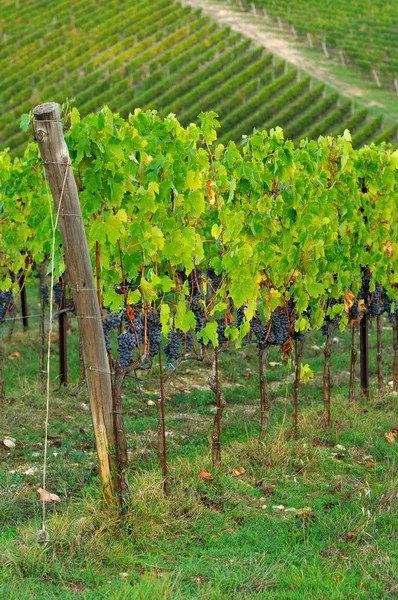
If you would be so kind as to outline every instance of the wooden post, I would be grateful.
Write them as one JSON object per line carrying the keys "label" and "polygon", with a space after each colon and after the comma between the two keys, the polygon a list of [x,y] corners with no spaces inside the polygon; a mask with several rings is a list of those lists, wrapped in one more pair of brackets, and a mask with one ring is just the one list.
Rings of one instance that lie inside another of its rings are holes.
{"label": "wooden post", "polygon": [[22,318],[22,322],[24,331],[28,331],[28,310],[26,292],[25,282],[25,278],[22,273],[18,280],[20,290],[21,304]]}
{"label": "wooden post", "polygon": [[66,303],[65,282],[63,277],[59,279],[62,287],[62,293],[60,307],[59,305],[60,312],[58,316],[59,334],[58,343],[59,341],[59,368],[60,386],[67,385],[68,381],[67,362],[67,313],[63,312],[66,307]]}
{"label": "wooden post", "polygon": [[105,344],[94,278],[76,185],[70,161],[69,153],[63,135],[59,105],[55,103],[40,104],[33,110],[35,138],[38,144],[59,219],[59,224],[63,247],[68,281],[72,289],[83,347],[87,383],[95,436],[100,476],[103,487],[104,498],[109,502],[115,502],[115,491],[112,468],[111,450],[114,446],[114,438],[112,412],[112,390],[110,369]]}
{"label": "wooden post", "polygon": [[365,313],[361,319],[360,326],[360,374],[361,390],[364,396],[367,397],[369,396],[369,360],[368,337],[368,317]]}

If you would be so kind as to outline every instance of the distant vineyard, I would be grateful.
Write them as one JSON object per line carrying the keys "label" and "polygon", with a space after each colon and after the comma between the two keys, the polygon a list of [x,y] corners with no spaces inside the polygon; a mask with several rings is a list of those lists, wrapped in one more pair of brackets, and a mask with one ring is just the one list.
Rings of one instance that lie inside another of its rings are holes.
{"label": "distant vineyard", "polygon": [[341,134],[347,127],[353,134],[353,144],[358,146],[371,140],[379,142],[392,139],[396,131],[395,127],[384,128],[381,116],[369,116],[366,109],[355,112],[350,101],[326,91],[325,87],[301,75],[263,50],[252,45],[250,41],[226,28],[221,28],[197,11],[168,0],[109,1],[77,0],[72,3],[66,0],[54,3],[28,1],[24,3],[6,0],[3,4],[0,25],[0,67],[2,74],[0,85],[0,148],[10,147],[20,155],[27,137],[19,128],[19,118],[37,103],[52,100],[62,102],[67,98],[75,98],[83,115],[105,104],[125,117],[137,107],[157,109],[162,116],[174,112],[184,125],[195,120],[201,111],[214,110],[219,114],[223,127],[220,133],[221,141],[232,139],[238,140],[254,128],[268,128],[278,125],[283,127],[287,137],[297,140],[305,136],[315,137],[321,134]]}
{"label": "distant vineyard", "polygon": [[369,74],[375,69],[383,83],[393,83],[393,79],[398,77],[398,3],[393,1],[375,0],[325,0],[321,2],[317,0],[308,0],[304,2],[297,0],[258,0],[250,1],[246,0],[242,3],[249,9],[253,3],[256,7],[265,8],[268,14],[275,18],[280,18],[292,25],[302,34],[311,33],[319,42],[324,41],[326,45],[334,47],[343,52],[347,59]]}

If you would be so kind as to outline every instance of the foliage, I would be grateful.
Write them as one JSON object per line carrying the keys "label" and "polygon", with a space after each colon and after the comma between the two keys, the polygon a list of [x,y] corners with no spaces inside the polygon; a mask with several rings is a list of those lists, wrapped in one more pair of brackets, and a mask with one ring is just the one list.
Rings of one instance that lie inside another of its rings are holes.
{"label": "foliage", "polygon": [[[0,117],[0,149],[10,147],[18,156],[23,153],[27,135],[18,128],[21,115],[30,111],[34,105],[42,102],[74,98],[83,116],[108,104],[125,118],[135,107],[156,108],[163,117],[174,112],[185,126],[202,111],[216,110],[224,124],[222,132],[223,139],[240,141],[242,134],[250,134],[254,126],[260,129],[283,125],[287,136],[298,140],[308,134],[316,124],[323,123],[322,135],[332,133],[331,117],[341,106],[333,93],[325,103],[317,104],[315,114],[309,95],[312,89],[309,80],[303,86],[294,70],[228,28],[219,27],[200,12],[170,0],[140,0],[135,2],[75,1],[72,8],[67,0],[62,0],[50,6],[43,4],[36,5],[34,13],[13,0],[2,2],[2,13],[0,61],[2,76],[0,87],[2,110]],[[379,123],[367,131],[366,141],[380,135],[387,141],[395,136],[396,128],[385,128]],[[361,125],[367,124],[367,113],[360,111]],[[339,134],[349,125],[341,118]],[[287,102],[294,110],[287,121]],[[302,117],[300,129],[294,123]],[[28,123],[25,118],[21,123],[25,129]],[[304,117],[311,109],[311,116]]]}

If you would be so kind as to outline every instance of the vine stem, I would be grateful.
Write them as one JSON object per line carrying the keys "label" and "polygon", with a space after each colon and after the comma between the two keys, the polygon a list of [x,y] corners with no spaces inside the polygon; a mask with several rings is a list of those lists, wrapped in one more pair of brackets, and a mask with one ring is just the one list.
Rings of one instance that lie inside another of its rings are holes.
{"label": "vine stem", "polygon": [[295,376],[293,388],[293,429],[294,435],[297,435],[298,429],[298,409],[299,401],[298,392],[300,384],[301,374],[301,361],[303,353],[304,345],[304,337],[301,341],[296,339],[294,343],[295,347]]}
{"label": "vine stem", "polygon": [[358,323],[353,323],[352,326],[351,349],[350,375],[349,390],[349,403],[356,404],[358,399],[357,380],[357,368],[358,346],[358,336],[359,330]]}
{"label": "vine stem", "polygon": [[214,359],[212,365],[212,374],[208,381],[211,391],[215,394],[216,400],[216,413],[214,419],[213,425],[212,448],[212,463],[214,468],[221,464],[221,427],[222,413],[226,405],[225,397],[220,388],[219,379],[218,348],[216,348],[214,352]]}
{"label": "vine stem", "polygon": [[120,510],[122,514],[126,511],[126,503],[125,498],[129,491],[127,477],[128,458],[127,441],[123,416],[122,392],[123,388],[123,384],[126,374],[126,369],[121,368],[115,361],[114,368],[114,378],[112,394],[113,406],[113,420],[115,443],[115,457],[117,476],[116,482],[118,494],[117,494]]}
{"label": "vine stem", "polygon": [[3,357],[4,359],[3,343],[1,335],[0,336],[0,401],[4,401],[5,399],[5,385],[3,371]]}
{"label": "vine stem", "polygon": [[98,301],[99,306],[101,315],[102,317],[102,308],[101,287],[101,281],[100,277],[101,269],[101,250],[100,245],[98,241],[96,241],[96,282]]}
{"label": "vine stem", "polygon": [[384,387],[383,376],[383,347],[382,343],[383,339],[382,328],[382,319],[381,315],[378,315],[376,320],[377,326],[377,366],[378,388],[379,392],[383,391]]}
{"label": "vine stem", "polygon": [[158,355],[159,357],[159,368],[160,398],[158,399],[157,410],[157,426],[158,448],[158,455],[161,467],[163,478],[163,490],[165,495],[168,495],[169,491],[168,469],[167,458],[167,449],[165,423],[165,385],[161,348]]}
{"label": "vine stem", "polygon": [[398,392],[398,320],[396,316],[395,322],[393,326],[393,348],[394,352],[393,367],[393,391]]}
{"label": "vine stem", "polygon": [[260,430],[259,439],[262,440],[266,438],[266,435],[270,417],[271,400],[266,373],[266,363],[268,350],[266,346],[259,348],[258,354],[259,364],[259,378],[260,400]]}
{"label": "vine stem", "polygon": [[328,328],[324,351],[324,361],[323,384],[323,414],[325,423],[328,427],[331,423],[331,362],[333,338],[335,330],[335,326],[331,325]]}

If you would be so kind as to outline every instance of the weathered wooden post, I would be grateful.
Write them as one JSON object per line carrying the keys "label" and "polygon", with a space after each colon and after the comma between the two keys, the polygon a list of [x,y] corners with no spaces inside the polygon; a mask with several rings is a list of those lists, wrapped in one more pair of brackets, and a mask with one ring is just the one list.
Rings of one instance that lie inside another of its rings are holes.
{"label": "weathered wooden post", "polygon": [[37,106],[33,111],[33,125],[47,177],[54,201],[56,211],[59,216],[59,225],[63,245],[67,276],[73,295],[83,347],[84,361],[97,450],[98,462],[104,497],[109,503],[115,500],[114,472],[111,455],[114,447],[114,437],[112,413],[112,390],[110,369],[104,339],[100,312],[94,278],[77,190],[67,146],[64,139],[59,107],[57,103],[46,103]]}

